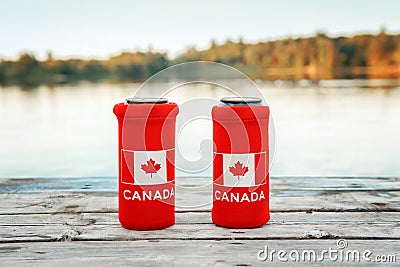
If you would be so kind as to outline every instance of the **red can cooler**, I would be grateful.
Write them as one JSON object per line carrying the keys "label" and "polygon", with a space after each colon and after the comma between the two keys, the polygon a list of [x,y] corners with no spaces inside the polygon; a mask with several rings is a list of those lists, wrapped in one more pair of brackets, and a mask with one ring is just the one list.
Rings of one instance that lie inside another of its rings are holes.
{"label": "red can cooler", "polygon": [[122,226],[127,229],[144,230],[162,229],[174,224],[175,220],[175,170],[174,166],[175,156],[175,131],[176,117],[178,113],[178,106],[174,103],[169,103],[166,99],[140,98],[135,97],[127,99],[125,103],[116,104],[113,111],[118,120],[118,124],[119,184],[118,192],[119,198],[119,220]]}
{"label": "red can cooler", "polygon": [[268,130],[270,111],[268,106],[262,106],[260,98],[246,97],[226,97],[221,99],[221,104],[212,108],[214,152],[213,173],[213,197],[212,220],[217,225],[230,228],[249,228],[262,226],[270,220],[269,207],[269,155]]}

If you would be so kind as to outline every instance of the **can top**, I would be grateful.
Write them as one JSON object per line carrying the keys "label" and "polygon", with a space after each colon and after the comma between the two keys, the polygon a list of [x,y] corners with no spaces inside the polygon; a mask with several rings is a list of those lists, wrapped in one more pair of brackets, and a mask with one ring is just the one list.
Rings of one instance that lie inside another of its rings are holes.
{"label": "can top", "polygon": [[223,103],[227,105],[260,105],[262,101],[261,98],[257,97],[223,97],[219,100]]}
{"label": "can top", "polygon": [[125,100],[127,104],[164,104],[168,103],[168,102],[167,98],[162,98],[144,97],[133,97],[129,98],[126,98]]}

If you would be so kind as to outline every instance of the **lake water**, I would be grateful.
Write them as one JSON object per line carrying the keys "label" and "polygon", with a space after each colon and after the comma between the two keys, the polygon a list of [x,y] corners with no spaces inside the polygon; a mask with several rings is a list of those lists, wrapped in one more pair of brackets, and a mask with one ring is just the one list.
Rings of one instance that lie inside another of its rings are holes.
{"label": "lake water", "polygon": [[[337,80],[335,81],[322,81],[319,87],[303,82],[295,84],[283,82],[258,82],[272,110],[276,131],[276,150],[274,163],[270,173],[274,176],[400,176],[400,80]],[[0,177],[58,177],[117,176],[117,121],[112,111],[114,104],[133,94],[139,84],[102,84],[82,83],[78,85],[67,85],[52,87],[43,86],[33,89],[22,89],[18,87],[0,87]],[[211,138],[211,122],[205,118],[187,126],[181,133],[178,143],[184,158],[194,161],[201,157],[200,144],[202,140]],[[187,99],[204,98],[218,99],[222,93],[215,89],[200,85],[193,85],[172,96],[179,103],[184,103]],[[201,173],[189,174],[179,170],[178,176],[211,176],[211,168],[206,168]]]}

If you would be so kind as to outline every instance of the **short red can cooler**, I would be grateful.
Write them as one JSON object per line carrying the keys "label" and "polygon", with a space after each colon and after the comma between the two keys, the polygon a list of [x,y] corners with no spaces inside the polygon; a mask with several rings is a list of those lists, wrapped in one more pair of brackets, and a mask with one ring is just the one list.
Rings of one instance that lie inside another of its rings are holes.
{"label": "short red can cooler", "polygon": [[252,97],[226,97],[221,99],[221,104],[212,108],[214,152],[213,173],[213,197],[212,220],[217,225],[232,228],[249,228],[262,226],[270,220],[269,205],[269,155],[268,132],[270,112],[269,107],[261,104],[261,99]]}
{"label": "short red can cooler", "polygon": [[128,98],[125,103],[116,104],[113,111],[118,120],[118,153],[119,157],[118,192],[118,204],[119,220],[123,228],[139,230],[149,230],[167,228],[175,223],[175,169],[174,165],[175,159],[175,131],[176,117],[178,113],[178,106],[174,103],[170,103],[166,99],[142,98]]}

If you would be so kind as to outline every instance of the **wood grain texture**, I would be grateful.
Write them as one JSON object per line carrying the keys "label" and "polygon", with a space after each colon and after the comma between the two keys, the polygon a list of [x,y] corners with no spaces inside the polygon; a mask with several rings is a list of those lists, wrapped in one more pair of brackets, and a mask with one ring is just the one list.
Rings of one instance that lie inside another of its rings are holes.
{"label": "wood grain texture", "polygon": [[[112,178],[11,179],[0,179],[0,266],[29,265],[51,266],[92,265],[117,265],[169,266],[208,265],[223,266],[250,266],[272,264],[258,261],[256,253],[266,245],[273,249],[314,249],[318,251],[331,247],[335,249],[337,239],[346,238],[350,249],[371,250],[376,254],[395,254],[400,261],[400,184],[398,178],[352,178],[282,177],[271,179],[271,220],[266,226],[253,229],[225,229],[212,224],[210,211],[212,198],[209,178],[182,179],[177,181],[177,203],[176,224],[169,228],[157,231],[131,231],[121,228],[118,221],[117,206],[116,181]],[[314,262],[310,265],[319,266],[321,262]],[[365,262],[355,264],[363,267]],[[327,260],[327,264],[336,264]],[[272,265],[281,263],[276,261]]]}
{"label": "wood grain texture", "polygon": [[47,214],[23,215],[6,215],[0,216],[0,242],[17,242],[75,240],[101,241],[132,240],[159,240],[163,239],[180,240],[236,240],[301,239],[338,238],[357,239],[400,239],[400,225],[397,213],[393,212],[384,213],[380,212],[370,213],[366,217],[364,213],[348,213],[344,212],[324,213],[308,213],[302,212],[280,213],[272,213],[270,222],[263,227],[251,229],[230,229],[218,227],[212,224],[210,212],[177,213],[177,223],[173,226],[163,230],[155,231],[131,231],[121,228],[118,222],[117,214],[113,213]]}
{"label": "wood grain texture", "polygon": [[[283,191],[287,194],[293,191],[324,191],[325,193],[331,191],[368,191],[372,190],[387,191],[400,191],[400,178],[396,177],[363,177],[359,178],[355,177],[272,177],[270,181],[272,191]],[[81,178],[0,178],[0,193],[30,193],[53,192],[117,192],[117,177],[83,177]],[[181,187],[187,190],[192,190],[208,192],[212,179],[209,177],[193,177],[187,178],[177,177],[176,182],[177,188]]]}
{"label": "wood grain texture", "polygon": [[[322,264],[330,266],[366,266],[367,262],[361,257],[360,262],[354,262],[330,261],[326,254],[323,261],[303,261],[296,264],[292,262],[280,262],[276,257],[272,260],[260,261],[256,255],[267,246],[271,250],[297,250],[301,253],[306,250],[314,250],[318,259],[322,251],[330,248],[337,249],[336,240],[238,240],[201,240],[194,242],[190,240],[136,240],[138,241],[62,242],[20,243],[12,244],[1,244],[0,257],[1,257],[0,266],[13,266],[17,265],[24,266],[261,266],[294,265],[321,266]],[[372,250],[371,261],[378,255],[395,255],[399,260],[400,240],[377,240],[373,242],[366,240],[348,240],[348,250],[357,250],[362,253],[366,250]],[[380,266],[398,266],[398,262],[386,263],[381,263]],[[369,265],[374,264],[369,261]]]}
{"label": "wood grain texture", "polygon": [[[340,191],[333,193],[303,196],[292,196],[280,195],[272,192],[270,198],[270,207],[272,212],[283,211],[380,211],[400,211],[400,191],[363,191],[359,192],[347,191]],[[84,193],[79,192],[63,193],[48,193],[28,194],[0,194],[0,214],[52,213],[89,212],[117,212],[117,194],[109,192],[101,193],[102,192]],[[206,194],[186,191],[181,189],[177,189],[176,208],[177,212],[193,211],[197,210],[202,211],[211,209],[211,190]]]}
{"label": "wood grain texture", "polygon": [[[400,211],[400,178],[335,178],[301,177],[295,178],[282,177],[278,178],[271,178],[271,211],[378,211]],[[50,179],[46,178],[26,179],[0,179],[0,214],[48,213],[57,212],[116,212],[117,207],[116,188],[110,187],[111,183],[116,186],[116,178],[106,178],[62,178]],[[189,178],[185,179],[179,178],[177,182],[176,193],[176,211],[211,210],[212,190],[209,178]]]}

